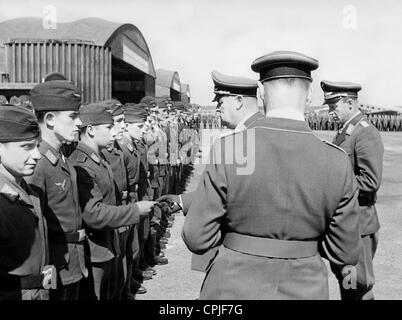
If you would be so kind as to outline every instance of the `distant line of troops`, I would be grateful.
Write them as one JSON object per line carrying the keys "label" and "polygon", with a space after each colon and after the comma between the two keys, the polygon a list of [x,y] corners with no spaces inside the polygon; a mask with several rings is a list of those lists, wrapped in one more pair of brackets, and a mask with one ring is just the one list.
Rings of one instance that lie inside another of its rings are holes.
{"label": "distant line of troops", "polygon": [[32,89],[29,99],[15,105],[0,103],[0,273],[0,299],[47,300],[75,300],[79,299],[132,300],[136,294],[147,292],[141,283],[156,274],[153,266],[169,263],[163,252],[170,235],[168,230],[174,219],[168,203],[156,201],[164,193],[180,193],[184,187],[199,148],[199,119],[182,103],[174,103],[166,97],[157,100],[152,97],[144,97],[139,104],[129,103],[125,105],[114,99],[81,105],[81,91],[71,83],[62,79],[44,81]]}
{"label": "distant line of troops", "polygon": [[201,116],[201,127],[204,129],[217,129],[221,128],[221,120],[220,115],[221,114],[213,112],[215,113],[203,113]]}
{"label": "distant line of troops", "polygon": [[[390,131],[397,132],[402,131],[402,115],[370,114],[366,114],[367,119],[380,131]],[[314,130],[339,130],[339,124],[332,120],[328,114],[320,114],[310,113],[305,117],[308,123],[310,128]]]}

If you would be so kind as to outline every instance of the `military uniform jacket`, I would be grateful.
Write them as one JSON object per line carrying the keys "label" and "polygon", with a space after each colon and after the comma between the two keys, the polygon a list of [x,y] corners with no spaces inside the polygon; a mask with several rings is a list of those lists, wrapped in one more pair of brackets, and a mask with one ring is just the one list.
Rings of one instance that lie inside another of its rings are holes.
{"label": "military uniform jacket", "polygon": [[[23,179],[20,186],[0,173],[0,277],[7,277],[7,275],[25,276],[40,275],[43,268],[48,262],[47,226],[43,216],[38,194],[37,196]],[[1,280],[0,282],[0,292],[1,290]]]}
{"label": "military uniform jacket", "polygon": [[90,257],[92,262],[103,262],[111,260],[115,255],[119,253],[117,240],[114,230],[124,226],[135,224],[139,222],[139,211],[137,205],[133,204],[117,206],[115,189],[112,171],[108,163],[97,154],[88,146],[82,142],[80,142],[70,158],[77,172],[77,181],[80,203],[87,232],[90,249]]}
{"label": "military uniform jacket", "polygon": [[383,155],[384,149],[380,134],[376,128],[365,118],[363,114],[359,113],[335,136],[333,143],[344,149],[349,156],[359,187],[359,202],[361,207],[360,226],[361,235],[366,235],[374,233],[379,230],[380,226],[376,209],[374,204],[376,200],[376,193],[380,187],[382,178],[383,160]]}
{"label": "military uniform jacket", "polygon": [[[335,146],[325,144],[314,135],[304,121],[276,118],[266,118],[255,122],[247,129],[219,139],[222,145],[242,134],[243,155],[247,152],[247,135],[255,132],[249,143],[255,146],[249,157],[250,174],[237,174],[244,165],[211,163],[207,165],[185,220],[182,234],[184,242],[192,252],[200,254],[221,244],[226,234],[231,233],[260,238],[306,241],[318,240],[319,253],[338,265],[357,264],[359,253],[358,217],[359,213],[358,196],[358,187],[347,155]],[[224,245],[208,269],[200,295],[202,299],[328,299],[328,283],[326,267],[318,254],[309,258],[283,259],[252,255],[228,249]],[[226,148],[219,149],[219,140],[211,152],[225,159]]]}
{"label": "military uniform jacket", "polygon": [[147,147],[145,143],[141,140],[133,140],[133,145],[135,149],[138,153],[140,157],[139,171],[138,190],[138,200],[151,200],[150,191],[151,187],[149,179],[149,166],[147,158]]}
{"label": "military uniform jacket", "polygon": [[121,150],[119,145],[115,141],[114,145],[107,149],[105,148],[100,151],[110,166],[111,168],[115,184],[116,191],[117,197],[117,203],[121,204],[123,199],[126,200],[127,195],[123,196],[123,193],[127,193],[128,189],[128,184],[126,167],[125,165],[123,151]]}
{"label": "military uniform jacket", "polygon": [[65,285],[79,281],[83,275],[87,275],[87,270],[85,266],[84,251],[83,243],[68,243],[65,234],[76,232],[82,228],[82,215],[79,201],[76,172],[69,160],[65,158],[44,140],[40,144],[40,150],[42,157],[39,161],[33,175],[25,178],[31,187],[38,193],[43,204],[43,214],[47,221],[49,240],[49,247],[50,263],[56,266],[62,282]]}
{"label": "military uniform jacket", "polygon": [[[192,254],[191,265],[191,269],[194,270],[204,272],[208,269],[208,266],[212,263],[218,252],[219,247],[216,247],[209,250],[201,255],[196,254]],[[193,198],[197,197],[196,192],[186,193],[181,195],[182,205],[183,206],[182,210],[184,215],[186,216],[192,202]],[[238,130],[243,130],[247,128],[257,121],[266,118],[261,112],[257,112],[247,119],[243,124],[239,126],[241,128],[235,128]]]}
{"label": "military uniform jacket", "polygon": [[130,193],[134,193],[138,191],[138,187],[140,167],[140,155],[138,150],[134,146],[131,140],[123,136],[123,139],[118,142],[123,154],[124,163],[126,167],[127,171],[128,183],[128,188]]}

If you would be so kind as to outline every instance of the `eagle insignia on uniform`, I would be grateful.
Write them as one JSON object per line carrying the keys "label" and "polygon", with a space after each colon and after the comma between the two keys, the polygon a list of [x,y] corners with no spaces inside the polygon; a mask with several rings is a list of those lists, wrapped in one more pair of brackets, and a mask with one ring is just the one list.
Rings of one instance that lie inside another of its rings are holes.
{"label": "eagle insignia on uniform", "polygon": [[59,187],[62,191],[65,191],[65,187],[66,181],[64,178],[63,182],[59,183],[55,183],[55,185]]}

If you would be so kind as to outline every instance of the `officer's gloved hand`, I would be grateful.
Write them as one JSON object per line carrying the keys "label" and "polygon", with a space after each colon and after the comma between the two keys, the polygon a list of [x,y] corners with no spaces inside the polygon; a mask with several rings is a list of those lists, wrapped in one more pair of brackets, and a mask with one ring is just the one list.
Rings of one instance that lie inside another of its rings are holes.
{"label": "officer's gloved hand", "polygon": [[160,203],[166,203],[168,204],[170,213],[175,213],[178,211],[182,210],[182,209],[180,205],[180,199],[178,195],[171,194],[167,194],[160,197],[155,201],[158,201]]}
{"label": "officer's gloved hand", "polygon": [[155,202],[153,201],[138,201],[140,202],[136,202],[136,206],[137,205],[139,209],[140,215],[144,216],[148,216],[151,212],[155,204]]}

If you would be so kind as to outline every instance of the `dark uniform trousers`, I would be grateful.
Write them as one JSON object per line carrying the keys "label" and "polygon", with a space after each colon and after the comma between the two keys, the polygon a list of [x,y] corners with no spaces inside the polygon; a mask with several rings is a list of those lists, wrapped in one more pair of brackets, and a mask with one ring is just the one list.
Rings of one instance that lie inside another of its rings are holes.
{"label": "dark uniform trousers", "polygon": [[[115,264],[112,269],[111,278],[112,293],[111,300],[121,300],[125,289],[128,277],[128,263],[132,262],[132,255],[133,249],[131,248],[132,243],[128,241],[132,238],[133,226],[123,226],[114,231],[118,243],[119,253],[114,260]],[[119,143],[115,142],[114,146],[110,148],[102,150],[102,153],[112,169],[113,177],[116,188],[117,205],[125,205],[130,203],[128,188],[128,177],[126,164],[124,158],[124,154]],[[138,242],[135,250],[138,254]],[[128,254],[131,255],[129,259],[127,258]]]}
{"label": "dark uniform trousers", "polygon": [[139,212],[138,207],[134,204],[117,206],[116,191],[112,170],[109,164],[84,143],[80,142],[70,158],[77,172],[77,181],[81,206],[83,214],[83,219],[86,226],[89,246],[88,251],[92,272],[89,283],[89,287],[95,294],[98,299],[118,299],[124,285],[124,281],[116,283],[116,273],[120,268],[121,264],[116,262],[121,253],[118,229],[139,223]]}
{"label": "dark uniform trousers", "polygon": [[[33,278],[40,278],[41,272],[48,262],[47,225],[43,216],[38,194],[34,193],[24,180],[18,185],[10,180],[0,173],[0,243],[2,243],[0,250],[0,300],[49,300],[49,290],[43,289],[41,279],[33,282]],[[27,283],[29,277],[30,282],[29,287],[22,283]]]}
{"label": "dark uniform trousers", "polygon": [[79,200],[77,185],[76,172],[69,160],[43,140],[39,148],[42,156],[37,165],[34,174],[26,179],[30,185],[40,196],[43,203],[43,214],[47,221],[49,238],[49,260],[52,265],[55,265],[58,271],[58,283],[57,290],[51,290],[50,295],[50,300],[78,300],[79,286],[80,280],[88,275],[88,271],[85,265],[84,247],[83,242],[85,238],[82,228],[82,215]]}
{"label": "dark uniform trousers", "polygon": [[358,262],[355,268],[356,279],[352,279],[356,284],[356,286],[347,285],[347,289],[344,288],[342,270],[339,266],[330,265],[332,270],[336,276],[339,282],[341,294],[341,298],[345,300],[369,300],[374,299],[373,288],[375,281],[373,266],[373,260],[376,250],[378,242],[378,231],[380,226],[375,205],[376,197],[376,193],[380,187],[382,178],[383,158],[384,149],[380,135],[376,128],[367,120],[363,114],[359,113],[336,134],[333,143],[344,149],[349,156],[359,187],[359,201],[361,212],[359,223],[360,225],[359,230],[361,237],[361,248]]}
{"label": "dark uniform trousers", "polygon": [[329,299],[327,271],[321,255],[337,265],[356,264],[359,256],[359,218],[358,187],[348,156],[338,147],[319,141],[303,121],[278,118],[265,118],[256,121],[246,130],[218,139],[211,152],[222,159],[231,154],[247,154],[247,171],[242,163],[223,164],[215,163],[207,164],[196,191],[197,196],[192,201],[183,226],[182,237],[188,248],[196,254],[202,254],[223,244],[213,262],[209,265],[200,294],[200,299]]}

